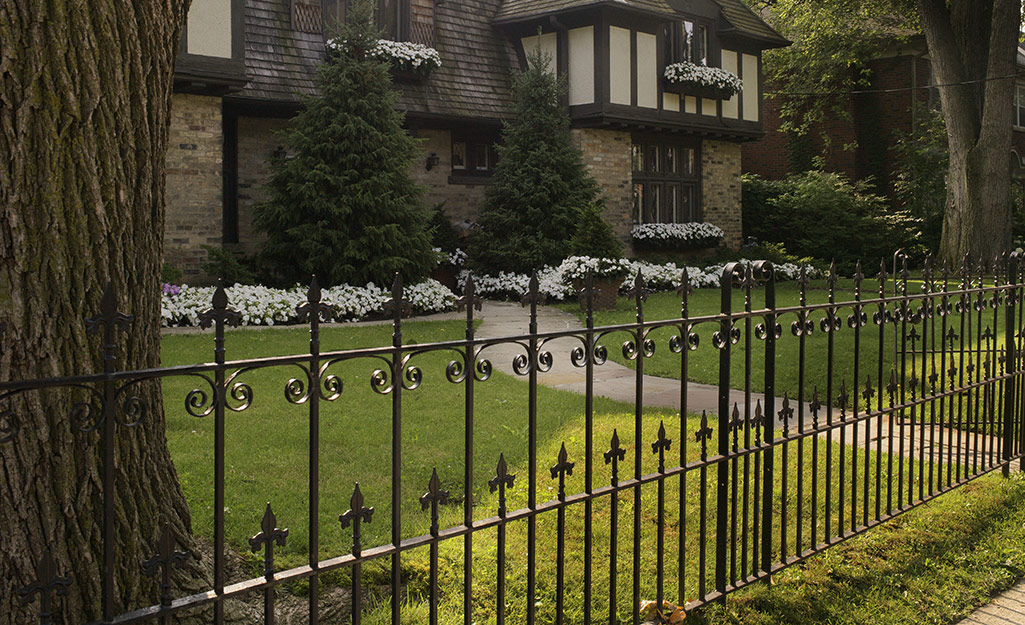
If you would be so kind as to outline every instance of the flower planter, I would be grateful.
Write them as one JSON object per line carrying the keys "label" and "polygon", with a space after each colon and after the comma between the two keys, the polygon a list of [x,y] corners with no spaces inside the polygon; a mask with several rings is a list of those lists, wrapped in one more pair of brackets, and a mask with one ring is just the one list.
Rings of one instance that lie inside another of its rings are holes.
{"label": "flower planter", "polygon": [[430,274],[430,278],[437,281],[449,289],[455,292],[457,285],[457,278],[458,272],[457,268],[450,264],[441,264],[433,269]]}
{"label": "flower planter", "polygon": [[[617,301],[619,288],[623,281],[624,277],[617,277],[613,278],[605,277],[594,277],[594,287],[597,292],[592,298],[592,302],[593,310],[615,310]],[[579,301],[581,311],[586,311],[587,307],[587,301],[586,297],[580,296]],[[576,285],[578,294],[583,287],[582,281],[577,281]]]}
{"label": "flower planter", "polygon": [[397,83],[412,84],[420,83],[428,76],[429,72],[424,70],[411,70],[393,66],[390,71],[393,81]]}
{"label": "flower planter", "polygon": [[663,79],[663,88],[664,92],[700,98],[713,99],[728,99],[733,96],[728,90],[716,87],[694,84],[695,83],[677,82]]}

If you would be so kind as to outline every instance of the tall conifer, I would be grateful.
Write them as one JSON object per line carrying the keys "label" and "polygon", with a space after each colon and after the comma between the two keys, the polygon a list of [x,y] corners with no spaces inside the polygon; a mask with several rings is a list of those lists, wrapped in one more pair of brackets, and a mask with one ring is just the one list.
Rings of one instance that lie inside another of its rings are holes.
{"label": "tall conifer", "polygon": [[585,170],[580,151],[572,146],[568,116],[560,102],[566,83],[548,70],[550,59],[538,46],[528,56],[528,69],[515,78],[513,83],[514,119],[504,125],[501,144],[497,148],[499,159],[478,220],[479,228],[471,242],[471,255],[478,269],[492,273],[503,270],[523,272],[557,263],[572,253],[571,242],[586,209],[597,201],[600,189]]}
{"label": "tall conifer", "polygon": [[379,37],[372,21],[372,4],[366,0],[358,0],[319,70],[319,96],[306,100],[304,109],[295,117],[284,141],[293,155],[274,163],[274,175],[267,186],[270,200],[257,207],[253,217],[258,228],[268,235],[261,254],[276,274],[285,281],[305,281],[315,272],[322,284],[389,284],[396,270],[408,281],[423,277],[433,263],[428,212],[421,204],[423,189],[410,178],[410,169],[421,153],[416,142],[402,127],[404,116],[395,109],[397,94],[391,87],[387,63],[370,55]]}

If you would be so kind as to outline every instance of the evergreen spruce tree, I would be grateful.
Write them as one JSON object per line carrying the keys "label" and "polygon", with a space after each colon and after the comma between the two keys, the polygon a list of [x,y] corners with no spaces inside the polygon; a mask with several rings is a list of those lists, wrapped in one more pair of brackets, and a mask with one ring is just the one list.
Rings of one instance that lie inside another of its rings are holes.
{"label": "evergreen spruce tree", "polygon": [[409,177],[410,168],[419,156],[418,144],[402,127],[404,115],[394,109],[397,95],[392,89],[387,63],[369,54],[379,38],[372,21],[372,4],[366,0],[356,1],[349,22],[340,28],[339,36],[319,70],[319,97],[309,98],[284,137],[293,157],[273,162],[274,174],[266,187],[270,199],[254,210],[254,224],[267,235],[261,256],[276,276],[287,282],[306,282],[314,272],[322,284],[391,284],[393,273],[398,271],[408,283],[424,276],[433,263],[428,211],[421,205],[422,189]]}
{"label": "evergreen spruce tree", "polygon": [[559,102],[566,84],[547,70],[550,58],[537,47],[528,55],[529,68],[513,80],[514,119],[503,126],[502,145],[497,147],[499,158],[478,219],[479,228],[470,243],[471,257],[477,269],[493,274],[503,270],[525,273],[545,265],[555,264],[572,253],[572,241],[584,212],[597,201],[600,189],[584,168],[580,151],[572,146],[568,117]]}

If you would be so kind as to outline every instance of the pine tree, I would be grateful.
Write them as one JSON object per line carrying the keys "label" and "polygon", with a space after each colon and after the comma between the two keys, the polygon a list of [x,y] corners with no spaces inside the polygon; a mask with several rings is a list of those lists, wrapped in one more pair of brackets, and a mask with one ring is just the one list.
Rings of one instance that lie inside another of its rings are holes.
{"label": "pine tree", "polygon": [[497,148],[499,159],[478,220],[479,228],[471,241],[470,252],[477,269],[492,273],[504,270],[525,273],[540,267],[557,263],[571,253],[571,242],[585,210],[597,201],[599,188],[584,168],[580,151],[572,146],[568,117],[559,102],[566,84],[547,70],[550,58],[537,47],[528,56],[529,67],[513,80],[514,119],[504,125],[501,144]]}
{"label": "pine tree", "polygon": [[318,71],[320,95],[306,101],[304,109],[295,117],[284,141],[295,156],[273,162],[275,172],[267,187],[270,200],[256,208],[253,221],[267,236],[261,257],[278,277],[286,282],[305,281],[314,272],[322,284],[390,284],[395,271],[400,273],[408,283],[424,276],[433,261],[428,212],[421,204],[423,190],[409,177],[410,168],[419,156],[418,143],[403,130],[404,115],[395,110],[396,93],[392,90],[387,63],[370,55],[379,37],[372,23],[372,3],[362,0],[354,3],[351,21],[341,27],[337,44],[329,47],[327,58]]}

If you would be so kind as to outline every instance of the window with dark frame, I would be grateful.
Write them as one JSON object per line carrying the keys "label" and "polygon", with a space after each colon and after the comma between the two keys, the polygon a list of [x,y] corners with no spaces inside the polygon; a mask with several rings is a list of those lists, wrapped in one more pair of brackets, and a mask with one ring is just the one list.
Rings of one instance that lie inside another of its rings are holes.
{"label": "window with dark frame", "polygon": [[452,151],[451,155],[452,171],[453,176],[490,176],[497,160],[497,153],[494,147],[498,137],[490,133],[482,133],[480,134],[454,134],[452,141]]}
{"label": "window with dark frame", "polygon": [[632,148],[633,192],[633,223],[686,223],[701,221],[700,200],[700,142],[686,139],[670,140],[651,137],[635,137]]}

